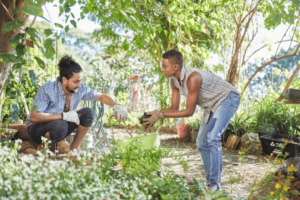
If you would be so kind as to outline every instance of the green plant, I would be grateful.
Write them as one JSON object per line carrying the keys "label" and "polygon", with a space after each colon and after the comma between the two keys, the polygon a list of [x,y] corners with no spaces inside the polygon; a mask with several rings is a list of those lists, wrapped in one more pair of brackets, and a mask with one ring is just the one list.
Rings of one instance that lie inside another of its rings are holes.
{"label": "green plant", "polygon": [[197,129],[199,129],[201,122],[201,120],[199,116],[195,115],[191,116],[193,117],[188,118],[188,124],[194,128]]}
{"label": "green plant", "polygon": [[26,102],[26,106],[30,109],[33,105],[33,101],[39,88],[39,82],[38,78],[33,70],[31,70],[27,73],[23,73],[20,68],[19,80],[16,80],[16,76],[11,72],[10,77],[5,89],[5,93],[3,101],[3,107],[2,111],[1,116],[3,116],[3,121],[7,120],[13,120],[17,121],[19,119],[25,121],[26,117],[27,117],[26,108],[24,103]]}
{"label": "green plant", "polygon": [[230,122],[224,133],[224,140],[226,141],[228,137],[230,134],[234,134],[239,137],[240,137],[244,134],[248,132],[249,132],[250,127],[249,126],[249,120],[251,119],[251,115],[246,115],[246,113],[244,112],[240,114],[240,115],[236,113],[233,118]]}
{"label": "green plant", "polygon": [[300,129],[299,128],[300,123],[300,119],[294,116],[290,106],[285,104],[282,102],[278,102],[274,103],[274,99],[266,97],[265,99],[261,99],[252,109],[254,114],[253,113],[254,118],[252,124],[253,126],[254,124],[254,129],[257,130],[259,125],[263,123],[266,127],[269,124],[273,125],[277,130],[280,133],[292,137],[298,134],[299,134]]}

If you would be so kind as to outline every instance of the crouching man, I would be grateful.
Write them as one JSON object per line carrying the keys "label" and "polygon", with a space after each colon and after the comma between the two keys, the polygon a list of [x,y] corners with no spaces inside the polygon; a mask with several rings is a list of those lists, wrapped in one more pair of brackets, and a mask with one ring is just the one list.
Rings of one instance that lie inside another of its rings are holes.
{"label": "crouching man", "polygon": [[[76,135],[70,148],[70,151],[76,150],[79,155],[80,152],[80,144],[89,129],[92,125],[94,118],[94,111],[90,108],[86,107],[76,111],[75,110],[81,100],[96,101],[100,101],[107,105],[112,106],[118,121],[122,120],[126,120],[128,114],[121,105],[119,105],[112,99],[106,95],[101,94],[81,83],[83,79],[82,67],[69,56],[64,56],[60,61],[58,65],[60,76],[55,80],[50,81],[40,87],[34,100],[35,107],[31,113],[27,117],[26,122],[28,135],[30,140],[38,145],[37,149],[39,150],[43,149],[42,136],[45,137],[53,143],[56,143],[62,140],[71,134],[77,128]],[[77,159],[74,156],[72,160]]]}

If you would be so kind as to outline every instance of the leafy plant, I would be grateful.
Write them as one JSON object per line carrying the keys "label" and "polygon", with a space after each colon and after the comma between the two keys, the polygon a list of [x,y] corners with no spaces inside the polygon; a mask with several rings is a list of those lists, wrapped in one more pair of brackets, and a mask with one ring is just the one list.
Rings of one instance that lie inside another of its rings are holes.
{"label": "leafy plant", "polygon": [[3,121],[7,120],[6,119],[18,121],[16,120],[20,119],[24,121],[26,121],[25,120],[27,116],[24,101],[30,110],[31,106],[32,108],[33,101],[39,88],[39,84],[38,86],[39,81],[33,70],[30,70],[29,73],[20,73],[21,77],[17,81],[15,75],[11,72],[10,77],[5,89],[5,94],[3,101],[3,107],[2,111],[1,116],[3,116]]}
{"label": "leafy plant", "polygon": [[248,132],[249,132],[249,121],[251,117],[249,114],[248,117],[244,111],[243,113],[239,114],[236,113],[233,118],[230,122],[227,128],[224,133],[224,140],[226,141],[228,137],[230,134],[234,134],[239,137],[240,137],[244,134]]}

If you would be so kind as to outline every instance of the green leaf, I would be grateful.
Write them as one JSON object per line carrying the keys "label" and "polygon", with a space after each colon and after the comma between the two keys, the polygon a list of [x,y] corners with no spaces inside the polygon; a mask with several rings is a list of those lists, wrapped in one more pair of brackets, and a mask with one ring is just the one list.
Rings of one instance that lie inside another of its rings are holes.
{"label": "green leaf", "polygon": [[54,56],[55,52],[55,51],[53,47],[52,47],[48,49],[46,49],[45,56],[45,57],[49,59],[53,56]]}
{"label": "green leaf", "polygon": [[66,13],[69,13],[71,11],[70,6],[70,4],[69,3],[65,3],[64,5],[64,9]]}
{"label": "green leaf", "polygon": [[37,42],[36,44],[39,48],[43,55],[45,55],[45,51],[44,51],[43,47],[41,47]]}
{"label": "green leaf", "polygon": [[23,33],[19,33],[17,34],[10,39],[9,42],[12,48],[15,48],[21,41],[25,36],[25,34]]}
{"label": "green leaf", "polygon": [[122,46],[125,51],[127,51],[129,48],[129,44],[126,38],[123,42]]}
{"label": "green leaf", "polygon": [[54,23],[55,27],[62,28],[64,27],[60,24],[56,23],[55,24]]}
{"label": "green leaf", "polygon": [[25,30],[32,38],[36,38],[41,42],[40,36],[36,29],[27,27]]}
{"label": "green leaf", "polygon": [[163,29],[159,26],[158,28],[157,26],[157,31],[160,33],[162,30]]}
{"label": "green leaf", "polygon": [[174,9],[175,11],[176,5],[173,3],[172,2],[169,8],[170,11],[172,12]]}
{"label": "green leaf", "polygon": [[71,15],[74,19],[76,17],[74,15],[71,11]]}
{"label": "green leaf", "polygon": [[70,22],[76,29],[77,27],[75,20],[70,20]]}
{"label": "green leaf", "polygon": [[45,69],[45,64],[43,60],[38,57],[34,56],[36,57],[34,57],[37,62],[39,65],[41,69]]}
{"label": "green leaf", "polygon": [[69,15],[66,17],[65,24],[67,22],[70,16]]}
{"label": "green leaf", "polygon": [[17,20],[10,21],[6,23],[2,26],[2,33],[4,34],[14,29],[21,27],[23,25],[23,21],[20,21],[19,19],[15,19]]}
{"label": "green leaf", "polygon": [[170,34],[169,37],[170,42],[174,42],[174,39],[173,34]]}
{"label": "green leaf", "polygon": [[11,114],[12,120],[18,121],[19,117],[18,116],[20,115],[20,111],[19,106],[17,103],[13,103],[11,106]]}
{"label": "green leaf", "polygon": [[20,12],[19,8],[18,7],[14,7],[16,8],[13,8],[12,13],[13,15]]}
{"label": "green leaf", "polygon": [[64,0],[59,0],[59,3],[62,4],[63,4]]}
{"label": "green leaf", "polygon": [[62,6],[60,4],[59,9],[59,16],[61,16],[63,14],[64,10]]}
{"label": "green leaf", "polygon": [[65,41],[65,38],[62,38],[62,43],[66,42]]}
{"label": "green leaf", "polygon": [[24,55],[25,55],[26,51],[25,45],[21,43],[19,43],[16,47],[17,56],[20,57]]}
{"label": "green leaf", "polygon": [[49,38],[45,40],[44,43],[44,47],[46,50],[52,47],[53,47],[53,40],[50,38]]}
{"label": "green leaf", "polygon": [[53,34],[53,31],[50,29],[46,29],[45,28],[44,33],[46,36],[47,37],[52,34]]}
{"label": "green leaf", "polygon": [[80,14],[81,19],[84,19],[85,17],[85,15],[82,11]]}
{"label": "green leaf", "polygon": [[31,80],[31,82],[35,87],[37,84],[38,79],[34,70],[29,70],[29,76]]}
{"label": "green leaf", "polygon": [[25,13],[29,15],[40,16],[38,17],[43,17],[43,11],[40,5],[32,3],[33,2],[28,3],[30,2],[26,1],[26,6],[23,11]]}
{"label": "green leaf", "polygon": [[11,62],[14,63],[22,63],[22,59],[12,54],[8,53],[4,53],[0,54],[0,62],[7,63]]}
{"label": "green leaf", "polygon": [[65,28],[65,29],[66,34],[69,30],[69,26],[68,24]]}
{"label": "green leaf", "polygon": [[17,70],[21,68],[22,66],[22,64],[20,63],[16,65],[15,70]]}

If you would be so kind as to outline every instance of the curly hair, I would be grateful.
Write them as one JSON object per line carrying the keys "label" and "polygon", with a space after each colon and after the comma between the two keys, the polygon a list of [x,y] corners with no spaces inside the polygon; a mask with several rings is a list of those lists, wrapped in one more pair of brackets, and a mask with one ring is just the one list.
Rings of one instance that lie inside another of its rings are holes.
{"label": "curly hair", "polygon": [[62,77],[67,77],[65,78],[70,79],[73,75],[73,73],[78,73],[83,71],[80,65],[73,60],[71,56],[65,55],[67,56],[62,57],[58,65],[58,70],[59,68],[60,75],[57,79],[61,82],[62,82]]}

